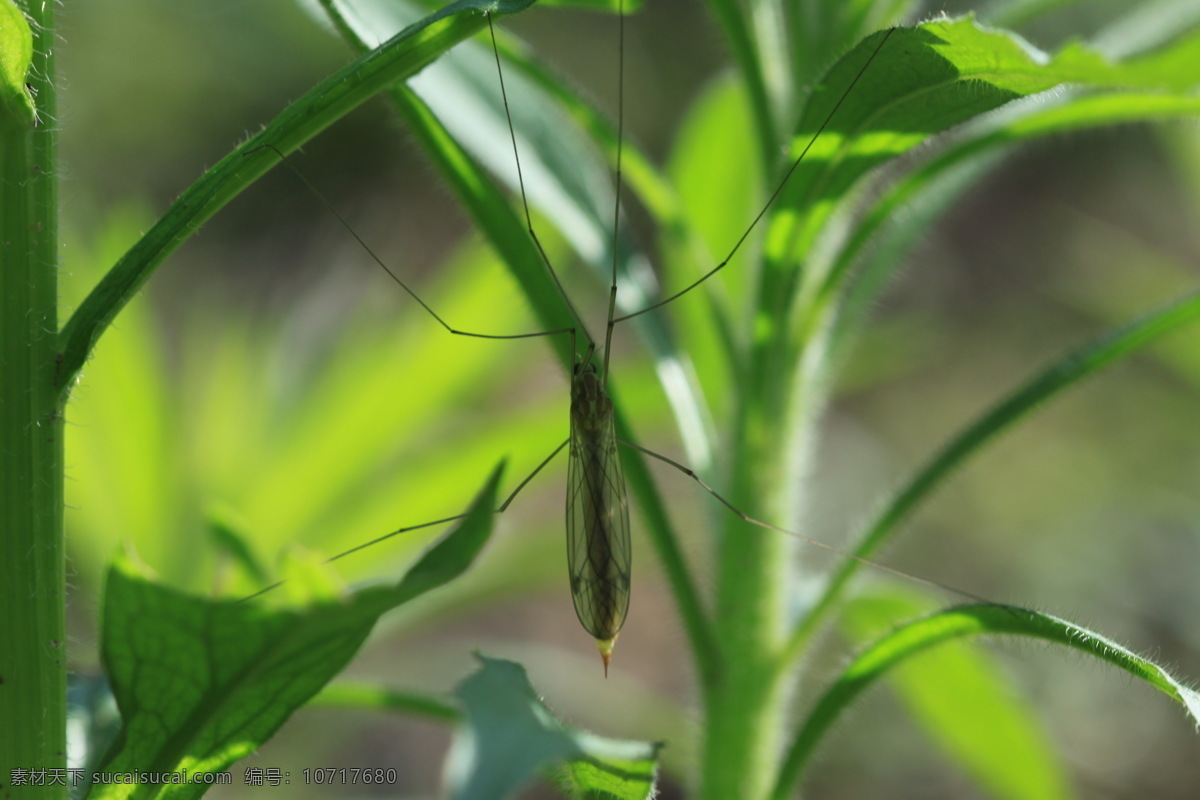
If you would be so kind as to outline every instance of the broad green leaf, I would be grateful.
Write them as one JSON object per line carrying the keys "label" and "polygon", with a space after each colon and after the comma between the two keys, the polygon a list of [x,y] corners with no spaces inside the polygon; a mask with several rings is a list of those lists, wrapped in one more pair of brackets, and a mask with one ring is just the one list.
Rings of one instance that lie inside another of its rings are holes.
{"label": "broad green leaf", "polygon": [[26,77],[32,58],[33,49],[32,34],[24,14],[11,0],[0,0],[0,110],[6,124],[29,125],[37,115],[32,100],[26,87]]}
{"label": "broad green leaf", "polygon": [[774,797],[778,800],[788,797],[817,746],[832,724],[862,691],[909,659],[937,645],[974,635],[1016,635],[1040,639],[1069,647],[1116,666],[1181,703],[1194,724],[1200,723],[1200,693],[1186,686],[1160,666],[1133,653],[1115,642],[1074,623],[1040,612],[1005,605],[977,604],[951,608],[900,626],[873,643],[846,668],[835,683],[820,697],[800,728],[789,748]]}
{"label": "broad green leaf", "polygon": [[[841,301],[832,348],[842,352],[862,324],[870,307],[897,266],[926,229],[958,195],[976,183],[987,170],[1000,163],[1000,157],[1021,141],[1094,127],[1140,121],[1160,121],[1193,117],[1200,112],[1200,99],[1191,91],[1126,92],[1107,94],[1067,92],[1013,104],[970,125],[948,147],[888,187],[881,197],[873,201],[846,241],[842,243],[812,304],[821,310],[838,291],[848,288]],[[1096,46],[1106,52],[1128,52],[1131,42],[1142,48],[1155,48],[1155,61],[1189,60],[1193,45],[1190,36],[1177,37],[1181,25],[1196,26],[1198,16],[1141,7],[1131,13],[1139,19],[1144,15],[1154,18],[1151,26],[1135,22],[1136,36],[1129,36],[1129,20],[1112,25],[1108,44]]]}
{"label": "broad green leaf", "polygon": [[855,182],[870,169],[912,149],[930,136],[1015,100],[1070,83],[1093,90],[1139,90],[1183,93],[1200,83],[1200,34],[1193,31],[1162,51],[1114,63],[1079,43],[1070,43],[1050,57],[1012,34],[988,29],[967,18],[929,22],[914,28],[900,28],[871,35],[832,68],[810,100],[792,141],[792,158],[808,149],[773,209],[766,238],[768,266],[761,299],[781,311],[792,298],[797,267],[795,254],[807,254],[834,210]]}
{"label": "broad green leaf", "polygon": [[871,253],[843,299],[835,347],[845,347],[847,337],[861,325],[867,311],[898,264],[930,222],[966,189],[973,185],[1008,149],[1022,141],[1089,128],[1133,122],[1184,119],[1200,114],[1200,99],[1192,94],[1178,94],[1124,92],[1104,95],[1071,95],[1038,106],[1022,105],[1012,114],[997,116],[970,131],[951,146],[892,185],[872,205],[839,252],[820,292],[827,298],[842,288],[864,251],[871,245]]}
{"label": "broad green leaf", "polygon": [[450,759],[451,795],[457,800],[501,800],[531,781],[537,774],[562,764],[561,784],[575,797],[645,800],[653,796],[659,744],[607,739],[563,726],[542,703],[522,667],[514,662],[478,656],[482,666],[455,690],[466,711],[466,725],[455,742]]}
{"label": "broad green leaf", "polygon": [[[288,717],[341,671],[361,646],[380,615],[458,577],[472,564],[490,535],[501,468],[497,469],[462,523],[425,554],[396,586],[371,588],[357,592],[343,602],[320,603],[301,610],[277,610],[252,602],[217,601],[186,595],[151,582],[126,557],[119,558],[109,573],[103,612],[102,656],[123,718],[123,728],[99,770],[123,772],[187,772],[191,774],[222,771],[266,741]],[[204,784],[155,785],[96,784],[89,796],[99,798],[195,798],[208,788]]]}
{"label": "broad green leaf", "polygon": [[821,24],[814,24],[806,14],[790,14],[792,29],[793,84],[798,87],[811,86],[826,68],[861,38],[877,30],[911,21],[929,7],[918,0],[846,0],[842,2],[825,4],[824,19]]}
{"label": "broad green leaf", "polygon": [[[1074,795],[1060,765],[1054,757],[1055,749],[1039,723],[1036,714],[992,664],[986,654],[964,642],[951,642],[906,660],[888,676],[890,684],[926,732],[988,792],[988,796],[1002,800],[1066,800]],[[883,635],[897,620],[914,618],[931,612],[931,601],[896,587],[851,599],[840,625],[852,640],[863,644]]]}

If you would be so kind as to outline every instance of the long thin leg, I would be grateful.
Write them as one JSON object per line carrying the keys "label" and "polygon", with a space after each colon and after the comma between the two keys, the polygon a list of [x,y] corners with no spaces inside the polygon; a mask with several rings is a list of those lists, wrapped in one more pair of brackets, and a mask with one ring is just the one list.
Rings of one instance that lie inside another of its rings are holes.
{"label": "long thin leg", "polygon": [[888,30],[822,124],[812,136],[800,154],[793,162],[776,188],[745,231],[722,261],[709,271],[686,287],[666,298],[640,310],[612,320],[612,324],[622,322],[654,310],[670,303],[694,289],[725,267],[734,256],[782,192],[795,170],[830,123],[843,103],[851,93],[859,80],[871,64],[895,29]]}
{"label": "long thin leg", "polygon": [[[274,152],[279,158],[318,198],[343,227],[367,253],[374,262],[398,285],[448,332],[454,335],[476,338],[502,340],[534,338],[575,331],[573,327],[518,334],[488,334],[465,331],[455,328],[447,322],[406,284],[370,247],[359,235],[328,199],[300,170],[293,166],[289,158],[273,145],[266,144],[249,152],[255,152],[262,149],[268,149]],[[538,244],[539,251],[542,245]]]}
{"label": "long thin leg", "polygon": [[769,523],[753,518],[736,507],[710,486],[691,469],[672,459],[623,439],[618,439],[621,444],[669,465],[691,478],[707,492],[745,522],[797,539],[805,543],[842,557],[855,560],[873,569],[881,571],[951,593],[973,601],[988,604],[997,604],[991,600],[961,589],[929,579],[920,577],[855,554],[844,551],[820,541]]}
{"label": "long thin leg", "polygon": [[533,226],[522,173],[518,148],[509,105],[491,14],[484,12],[487,18],[499,80],[501,95],[508,125],[517,172],[518,182],[524,214],[528,232],[535,244],[552,278],[559,293],[588,342],[594,345],[594,340],[563,286]]}
{"label": "long thin leg", "polygon": [[[399,535],[465,518],[469,514],[464,513],[398,529],[356,546],[328,558],[324,563],[331,563],[359,551]],[[525,478],[517,486],[493,513],[501,514],[508,508],[518,495],[566,446],[570,440],[566,439],[559,445]],[[277,588],[286,581],[278,581],[244,598],[240,602],[251,600]]]}
{"label": "long thin leg", "polygon": [[609,363],[613,330],[615,323],[614,317],[617,289],[617,278],[619,229],[622,183],[622,164],[624,117],[624,69],[625,27],[624,0],[618,1],[618,110],[617,143],[615,171],[615,191],[612,244],[612,270],[605,339],[602,379],[606,388],[609,371]]}

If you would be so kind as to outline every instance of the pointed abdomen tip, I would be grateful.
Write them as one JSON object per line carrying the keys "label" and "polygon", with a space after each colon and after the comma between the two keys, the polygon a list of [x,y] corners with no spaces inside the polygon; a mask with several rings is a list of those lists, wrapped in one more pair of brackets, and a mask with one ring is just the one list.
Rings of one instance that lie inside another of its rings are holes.
{"label": "pointed abdomen tip", "polygon": [[598,649],[602,658],[606,679],[608,674],[608,669],[611,659],[616,639],[616,636],[609,639],[597,640]]}

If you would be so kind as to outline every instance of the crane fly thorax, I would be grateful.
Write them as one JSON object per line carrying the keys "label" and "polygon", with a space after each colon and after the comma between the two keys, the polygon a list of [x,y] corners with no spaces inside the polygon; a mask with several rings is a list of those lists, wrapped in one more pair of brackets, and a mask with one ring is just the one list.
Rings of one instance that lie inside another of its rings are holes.
{"label": "crane fly thorax", "polygon": [[572,394],[571,411],[572,423],[580,433],[595,434],[600,433],[607,425],[611,425],[612,411],[612,403],[604,388],[603,383],[594,365],[589,363],[576,366],[572,382]]}

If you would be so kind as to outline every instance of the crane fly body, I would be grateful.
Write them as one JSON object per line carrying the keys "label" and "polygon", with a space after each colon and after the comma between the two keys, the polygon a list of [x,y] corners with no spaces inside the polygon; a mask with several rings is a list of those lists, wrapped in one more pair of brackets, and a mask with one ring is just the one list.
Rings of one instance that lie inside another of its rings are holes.
{"label": "crane fly body", "polygon": [[570,588],[576,614],[584,629],[597,640],[606,674],[616,638],[625,620],[630,602],[631,550],[628,504],[624,477],[619,458],[613,406],[605,388],[605,382],[592,359],[594,349],[589,347],[586,355],[574,365],[571,391],[568,481],[566,500],[566,530]]}

